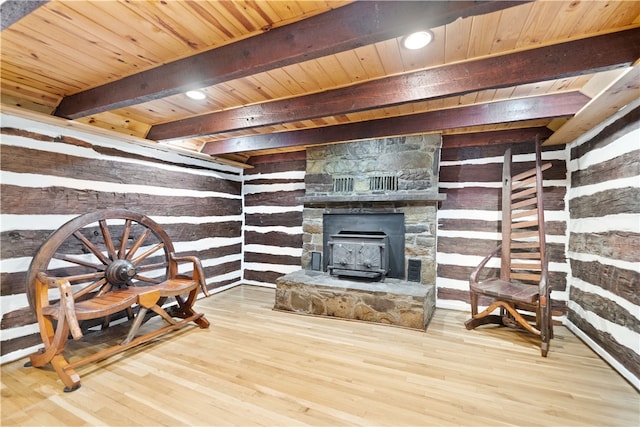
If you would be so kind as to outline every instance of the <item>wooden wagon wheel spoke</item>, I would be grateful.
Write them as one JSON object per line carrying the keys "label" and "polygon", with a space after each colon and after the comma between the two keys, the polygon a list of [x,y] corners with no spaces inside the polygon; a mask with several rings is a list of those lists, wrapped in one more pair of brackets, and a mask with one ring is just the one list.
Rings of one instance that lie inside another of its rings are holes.
{"label": "wooden wagon wheel spoke", "polygon": [[127,259],[131,259],[143,243],[149,236],[151,234],[151,230],[150,229],[146,229],[144,233],[140,235],[136,241],[127,253],[125,257]]}
{"label": "wooden wagon wheel spoke", "polygon": [[132,260],[133,265],[137,265],[142,261],[151,255],[160,250],[164,248],[164,243],[160,243],[148,250],[139,256]]}
{"label": "wooden wagon wheel spoke", "polygon": [[[78,298],[89,293],[102,286],[107,285],[107,281],[104,277],[99,280],[93,283],[74,293],[74,298]],[[99,290],[101,294],[102,293],[107,291],[109,290],[103,288]]]}
{"label": "wooden wagon wheel spoke", "polygon": [[159,262],[161,263],[148,264],[136,266],[136,271],[140,273],[141,272],[143,272],[157,270],[167,267],[165,263]]}
{"label": "wooden wagon wheel spoke", "polygon": [[78,231],[77,231],[72,234],[80,241],[105,265],[109,264],[109,260],[85,237]]}
{"label": "wooden wagon wheel spoke", "polygon": [[149,283],[157,284],[162,282],[162,280],[160,280],[153,278],[148,277],[137,274],[134,278],[141,281]]}
{"label": "wooden wagon wheel spoke", "polygon": [[106,245],[110,260],[116,259],[116,254],[115,249],[106,220],[100,220],[99,223],[102,233],[105,245]]}
{"label": "wooden wagon wheel spoke", "polygon": [[67,280],[71,283],[85,282],[89,280],[100,279],[105,277],[105,273],[102,271],[94,273],[79,274],[66,276],[59,276],[56,278]]}
{"label": "wooden wagon wheel spoke", "polygon": [[52,257],[53,258],[71,263],[91,268],[97,270],[103,271],[105,269],[104,264],[100,264],[92,263],[79,259],[70,257],[69,255],[56,252]]}
{"label": "wooden wagon wheel spoke", "polygon": [[132,221],[128,218],[125,222],[125,227],[124,227],[120,245],[118,252],[118,258],[121,259],[125,258],[126,254],[126,244],[128,240],[131,228]]}

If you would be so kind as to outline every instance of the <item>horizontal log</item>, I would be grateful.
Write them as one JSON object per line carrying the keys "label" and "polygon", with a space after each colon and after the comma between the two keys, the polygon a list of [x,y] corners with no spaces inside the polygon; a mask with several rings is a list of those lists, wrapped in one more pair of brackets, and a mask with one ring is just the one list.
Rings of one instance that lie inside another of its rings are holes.
{"label": "horizontal log", "polygon": [[569,247],[571,252],[596,255],[611,259],[632,262],[640,262],[640,251],[637,250],[640,248],[640,233],[636,233],[620,231],[610,231],[603,233],[571,233],[569,237]]}
{"label": "horizontal log", "polygon": [[573,324],[601,347],[607,354],[615,359],[637,377],[640,377],[640,355],[617,341],[611,334],[603,331],[597,330],[593,325],[573,311],[569,310],[567,317]]}
{"label": "horizontal log", "polygon": [[585,310],[591,312],[608,321],[628,329],[640,335],[640,322],[635,315],[624,308],[614,301],[605,298],[600,295],[583,291],[576,287],[571,287],[571,298],[572,302],[576,303]]}
{"label": "horizontal log", "polygon": [[2,164],[3,170],[18,173],[42,175],[42,180],[46,181],[48,176],[67,177],[71,176],[75,179],[95,182],[119,184],[126,183],[166,188],[167,193],[175,193],[181,190],[189,190],[226,193],[239,196],[241,192],[241,182],[215,178],[211,176],[174,171],[156,168],[139,163],[133,163],[110,160],[105,160],[74,156],[61,153],[46,152],[20,147],[4,145],[0,153],[0,160]]}
{"label": "horizontal log", "polygon": [[576,188],[587,185],[598,184],[603,182],[617,179],[638,177],[640,173],[640,149],[624,154],[610,160],[592,165],[585,169],[573,171],[571,175],[571,187]]}
{"label": "horizontal log", "polygon": [[209,278],[212,277],[219,276],[234,272],[238,272],[239,277],[241,273],[241,260],[232,261],[221,264],[209,266],[206,266],[203,268],[205,277]]}
{"label": "horizontal log", "polygon": [[35,333],[19,337],[12,339],[2,341],[0,347],[0,355],[4,356],[13,352],[36,346],[42,344],[41,338],[39,334]]}
{"label": "horizontal log", "polygon": [[274,232],[260,233],[252,231],[247,231],[244,236],[245,240],[245,245],[254,244],[279,247],[288,248],[302,248],[302,234],[290,234],[278,232]]}
{"label": "horizontal log", "polygon": [[223,216],[240,215],[242,211],[242,201],[238,199],[232,199],[212,197],[204,198],[171,196],[171,191],[167,191],[167,195],[157,195],[134,193],[120,193],[89,190],[83,190],[61,187],[31,188],[2,184],[0,188],[3,203],[0,207],[2,214],[23,214],[27,213],[31,215],[46,214],[76,214],[108,208],[123,208],[143,212],[149,216]]}
{"label": "horizontal log", "polygon": [[[91,149],[97,153],[103,155],[126,159],[139,160],[151,163],[156,163],[160,165],[172,165],[195,170],[220,170],[215,163],[209,163],[206,167],[180,162],[172,162],[165,160],[133,153],[115,148],[94,145],[86,141],[76,138],[62,135],[53,137],[34,132],[21,129],[2,127],[0,130],[0,134],[19,136],[37,141],[61,143],[79,147]],[[240,170],[235,172],[226,168],[223,172],[230,175],[240,175]]]}
{"label": "horizontal log", "polygon": [[[502,169],[503,165],[501,161],[500,163],[472,164],[466,164],[447,166],[441,166],[439,176],[439,182],[443,183],[450,182],[462,182],[466,181],[479,182],[495,182],[500,183],[502,179]],[[564,160],[551,160],[552,167],[543,173],[543,180],[562,180],[566,179],[566,168]],[[535,166],[534,162],[514,162],[512,165],[512,174],[514,175],[530,169]]]}
{"label": "horizontal log", "polygon": [[[492,252],[500,243],[500,241],[483,239],[477,239],[466,237],[455,237],[439,236],[437,243],[437,251],[441,253],[468,255],[484,257]],[[547,256],[550,262],[562,263],[566,262],[565,253],[565,245],[562,243],[546,243]]]}
{"label": "horizontal log", "polygon": [[640,305],[640,273],[611,265],[606,265],[596,261],[592,261],[588,262],[570,259],[572,276],[579,279],[608,291],[637,305]]}
{"label": "horizontal log", "polygon": [[266,283],[270,283],[275,284],[277,279],[285,274],[280,272],[272,271],[257,271],[249,269],[244,269],[244,279],[254,281]]}
{"label": "horizontal log", "polygon": [[21,308],[6,312],[2,312],[2,318],[0,322],[0,330],[6,330],[12,328],[33,324],[38,322],[35,314],[29,306]]}
{"label": "horizontal log", "polygon": [[[501,220],[492,221],[471,219],[467,218],[440,218],[438,221],[438,230],[449,231],[491,232],[497,233],[501,233]],[[566,230],[566,222],[562,221],[553,221],[545,220],[545,231],[547,236],[565,236]],[[471,212],[469,217],[473,217],[473,212]]]}
{"label": "horizontal log", "polygon": [[593,218],[602,217],[607,215],[640,213],[640,197],[638,197],[638,189],[634,187],[625,187],[623,188],[613,188],[597,192],[589,195],[577,197],[569,200],[569,210],[571,219],[586,218]]}
{"label": "horizontal log", "polygon": [[245,226],[274,226],[293,227],[302,225],[302,211],[291,211],[289,212],[268,213],[250,214],[245,214]]}
{"label": "horizontal log", "polygon": [[[474,187],[471,186],[462,188],[443,188],[439,190],[446,195],[446,200],[442,201],[440,205],[440,209],[448,209],[455,210],[459,209],[470,210],[478,210],[501,211],[501,188]],[[560,211],[564,210],[564,200],[566,191],[565,187],[552,186],[544,188],[544,206],[546,211]]]}
{"label": "horizontal log", "polygon": [[249,252],[245,252],[244,261],[250,263],[274,264],[281,265],[294,265],[301,266],[301,257],[299,256],[279,255]]}
{"label": "horizontal log", "polygon": [[247,206],[300,206],[298,199],[305,195],[305,189],[300,190],[276,192],[270,192],[246,194],[244,198],[244,205]]}

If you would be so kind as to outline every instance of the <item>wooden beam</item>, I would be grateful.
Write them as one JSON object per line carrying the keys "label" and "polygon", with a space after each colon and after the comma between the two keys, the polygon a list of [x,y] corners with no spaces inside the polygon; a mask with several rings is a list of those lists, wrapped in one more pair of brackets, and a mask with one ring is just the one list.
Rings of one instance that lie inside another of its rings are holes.
{"label": "wooden beam", "polygon": [[553,145],[570,143],[580,136],[612,116],[626,105],[638,99],[640,92],[640,62],[622,75],[608,87],[595,97],[580,111],[562,126],[549,138],[545,141],[543,145]]}
{"label": "wooden beam", "polygon": [[530,142],[534,142],[538,136],[543,141],[552,134],[552,131],[546,127],[530,127],[532,128],[513,129],[509,129],[497,131],[470,133],[442,135],[442,148],[458,148],[472,146],[478,146],[499,145],[515,143]]}
{"label": "wooden beam", "polygon": [[640,27],[629,30],[498,56],[449,65],[398,76],[394,76],[347,87],[315,94],[212,113],[154,126],[146,136],[153,140],[165,140],[228,132],[242,129],[255,128],[355,112],[442,97],[459,95],[482,90],[521,85],[536,82],[587,74],[630,65],[637,59],[640,42]]}
{"label": "wooden beam", "polygon": [[398,117],[297,131],[285,132],[237,138],[207,143],[200,152],[212,155],[289,147],[332,143],[371,138],[377,138],[433,132],[464,127],[556,117],[573,115],[588,102],[589,98],[578,92],[565,93],[496,102],[428,112]]}
{"label": "wooden beam", "polygon": [[459,18],[489,13],[523,3],[522,1],[431,1],[427,2],[407,1],[359,1],[299,22],[269,30],[262,34],[189,57],[82,92],[64,98],[56,111],[56,115],[73,119],[166,97],[192,89],[205,87],[254,74],[329,55],[405,35],[416,29],[432,28],[447,24]]}

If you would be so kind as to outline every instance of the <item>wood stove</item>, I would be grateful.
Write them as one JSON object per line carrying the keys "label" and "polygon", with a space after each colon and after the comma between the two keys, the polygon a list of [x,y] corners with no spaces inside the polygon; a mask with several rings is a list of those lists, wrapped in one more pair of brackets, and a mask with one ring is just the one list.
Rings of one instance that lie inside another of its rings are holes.
{"label": "wood stove", "polygon": [[400,213],[372,213],[350,212],[348,213],[324,213],[323,218],[323,270],[334,276],[354,279],[358,278],[376,281],[386,278],[405,279],[405,273],[405,238],[404,215]]}
{"label": "wood stove", "polygon": [[350,231],[346,230],[330,236],[328,243],[329,251],[328,271],[331,275],[342,276],[348,276],[354,278],[365,278],[371,280],[383,280],[389,270],[389,238],[384,232],[374,231]]}

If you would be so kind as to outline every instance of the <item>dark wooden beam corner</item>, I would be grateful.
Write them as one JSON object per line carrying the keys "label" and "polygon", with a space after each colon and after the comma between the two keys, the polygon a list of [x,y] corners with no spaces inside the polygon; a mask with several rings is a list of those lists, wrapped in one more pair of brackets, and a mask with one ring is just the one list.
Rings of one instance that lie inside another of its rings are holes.
{"label": "dark wooden beam corner", "polygon": [[149,140],[166,140],[215,134],[344,114],[448,96],[454,96],[482,90],[514,86],[587,74],[630,65],[637,59],[640,42],[640,27],[629,30],[527,50],[505,55],[448,65],[398,76],[394,76],[315,94],[289,99],[211,113],[153,126],[147,136]]}
{"label": "dark wooden beam corner", "polygon": [[207,143],[202,150],[202,153],[213,155],[261,150],[351,141],[363,139],[388,137],[441,131],[465,127],[514,122],[547,118],[572,116],[589,101],[588,97],[578,92],[565,93],[496,102],[428,112],[404,116],[297,131],[284,132],[246,137],[233,138],[226,140]]}
{"label": "dark wooden beam corner", "polygon": [[524,3],[519,1],[358,1],[353,3],[295,23],[270,30],[262,34],[176,61],[88,90],[64,98],[56,111],[57,116],[74,119],[114,109],[121,108],[177,94],[192,89],[205,87],[254,74],[329,55],[405,35],[416,29],[432,28],[447,24],[459,18],[490,13]]}

